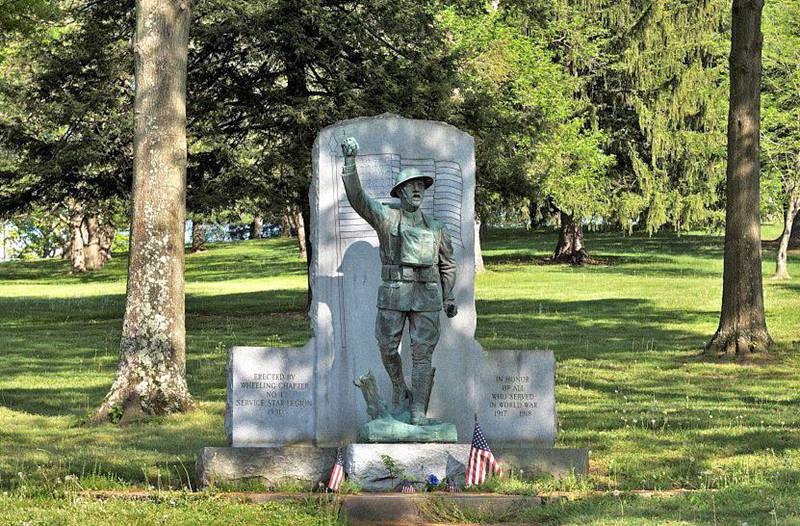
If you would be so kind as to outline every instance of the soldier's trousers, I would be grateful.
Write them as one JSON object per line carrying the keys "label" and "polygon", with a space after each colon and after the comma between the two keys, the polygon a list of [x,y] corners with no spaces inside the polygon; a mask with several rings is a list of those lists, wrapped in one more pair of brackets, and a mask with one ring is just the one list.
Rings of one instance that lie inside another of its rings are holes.
{"label": "soldier's trousers", "polygon": [[412,351],[412,360],[416,363],[418,359],[417,354],[428,354],[428,361],[439,339],[439,311],[430,312],[403,311],[384,309],[378,309],[375,331],[375,335],[382,353],[396,351],[401,341],[406,320],[408,320]]}
{"label": "soldier's trousers", "polygon": [[412,355],[412,388],[413,404],[420,408],[426,407],[430,388],[428,384],[431,380],[432,354],[439,338],[439,311],[433,312],[402,311],[386,309],[378,309],[375,332],[382,356],[385,365],[394,385],[398,386],[404,383],[397,350],[402,339],[402,335],[406,320],[408,321]]}

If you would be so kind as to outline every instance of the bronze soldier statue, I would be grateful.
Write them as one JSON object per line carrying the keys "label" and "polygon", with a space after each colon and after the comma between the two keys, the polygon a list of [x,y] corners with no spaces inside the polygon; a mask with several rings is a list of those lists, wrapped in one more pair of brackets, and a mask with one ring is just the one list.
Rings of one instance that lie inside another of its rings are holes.
{"label": "bronze soldier statue", "polygon": [[[348,200],[357,213],[375,229],[379,237],[382,282],[378,293],[375,335],[379,345],[382,360],[393,386],[393,406],[396,411],[409,406],[412,424],[419,425],[429,423],[425,416],[433,380],[432,367],[432,355],[439,338],[439,315],[443,307],[448,318],[456,317],[457,309],[453,293],[456,276],[456,269],[450,237],[444,224],[424,215],[420,208],[425,192],[433,183],[432,178],[413,168],[401,170],[389,195],[400,199],[400,206],[386,206],[364,192],[356,170],[356,156],[359,146],[354,138],[347,138],[342,145],[345,160],[342,176]],[[403,377],[401,358],[398,349],[406,321],[408,321],[412,355],[412,384],[410,392]]]}

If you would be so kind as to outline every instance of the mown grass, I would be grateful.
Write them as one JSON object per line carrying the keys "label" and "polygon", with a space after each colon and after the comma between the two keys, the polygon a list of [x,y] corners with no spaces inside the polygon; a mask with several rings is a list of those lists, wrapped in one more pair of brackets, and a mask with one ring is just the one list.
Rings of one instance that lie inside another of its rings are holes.
{"label": "mown grass", "polygon": [[310,498],[298,501],[283,501],[260,504],[245,504],[215,495],[196,496],[177,493],[156,494],[147,500],[133,500],[118,498],[103,500],[82,497],[76,493],[58,497],[40,497],[0,496],[0,509],[4,512],[0,519],[0,524],[30,525],[91,526],[128,525],[146,526],[161,525],[202,525],[237,526],[251,525],[276,526],[334,525],[340,523],[338,502],[323,498]]}
{"label": "mown grass", "polygon": [[[542,264],[555,240],[552,232],[497,231],[483,245],[488,271],[477,278],[478,338],[487,349],[554,349],[558,362],[559,445],[592,448],[591,478],[579,487],[613,490],[688,488],[702,490],[694,496],[644,500],[621,496],[596,497],[530,512],[529,519],[555,523],[626,524],[651,523],[700,524],[749,520],[749,524],[797,524],[800,475],[800,374],[800,256],[790,254],[790,271],[797,279],[787,282],[765,281],[768,326],[776,342],[772,352],[745,363],[701,356],[700,351],[718,324],[722,268],[722,239],[716,236],[663,234],[653,237],[591,232],[586,238],[591,253],[608,264],[579,268]],[[203,446],[224,445],[225,361],[231,344],[301,346],[310,335],[305,317],[305,268],[292,241],[272,240],[212,245],[209,252],[187,256],[187,375],[199,409],[189,414],[153,419],[129,427],[81,425],[87,414],[99,405],[114,375],[124,301],[125,259],[118,256],[99,274],[71,277],[64,261],[0,263],[0,490],[10,493],[0,501],[0,510],[12,509],[20,521],[33,516],[33,506],[44,510],[36,521],[62,523],[59,512],[84,513],[88,524],[107,509],[126,523],[139,520],[123,513],[140,513],[153,520],[165,507],[142,503],[97,505],[55,496],[65,477],[75,475],[81,488],[194,488],[194,454]],[[251,515],[210,498],[178,505],[176,513],[232,513],[245,525]],[[522,492],[561,488],[552,480],[499,484],[500,491]],[[771,276],[773,248],[764,251],[764,276]],[[299,506],[297,524],[317,524]],[[13,515],[0,513],[1,523]]]}

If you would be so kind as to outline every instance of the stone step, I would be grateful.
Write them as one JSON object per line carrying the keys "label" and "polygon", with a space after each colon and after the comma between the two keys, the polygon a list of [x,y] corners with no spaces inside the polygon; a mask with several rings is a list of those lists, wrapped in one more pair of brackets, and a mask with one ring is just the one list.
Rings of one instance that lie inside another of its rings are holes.
{"label": "stone step", "polygon": [[[452,494],[437,492],[436,493],[351,495],[342,498],[341,515],[345,516],[351,525],[357,526],[401,524],[408,525],[459,524],[459,522],[445,522],[446,516],[459,516],[502,519],[505,515],[527,508],[543,505],[543,500],[535,496],[490,495],[480,494]],[[507,526],[516,523],[502,523]]]}

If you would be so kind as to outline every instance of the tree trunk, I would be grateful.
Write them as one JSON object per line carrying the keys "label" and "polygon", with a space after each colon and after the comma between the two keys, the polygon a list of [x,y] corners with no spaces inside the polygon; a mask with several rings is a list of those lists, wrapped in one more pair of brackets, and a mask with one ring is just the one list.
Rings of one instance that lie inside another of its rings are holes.
{"label": "tree trunk", "polygon": [[291,232],[292,228],[292,224],[289,218],[288,212],[283,215],[281,220],[282,226],[282,237],[286,238],[290,238],[292,236]]}
{"label": "tree trunk", "polygon": [[[313,290],[311,280],[311,268],[312,260],[314,257],[311,229],[311,221],[310,219],[311,213],[309,200],[305,199],[302,205],[301,210],[303,219],[304,235],[306,246],[307,289],[307,295],[306,312],[308,313],[311,307],[313,299]],[[304,190],[304,194],[308,196],[308,189],[307,186]]]}
{"label": "tree trunk", "polygon": [[304,219],[301,210],[296,210],[292,212],[294,226],[297,233],[298,246],[301,258],[308,261],[307,255],[306,232]]}
{"label": "tree trunk", "polygon": [[251,223],[250,228],[250,239],[261,239],[263,236],[263,219],[261,215],[256,215]]}
{"label": "tree trunk", "polygon": [[99,220],[97,214],[93,213],[85,216],[85,222],[87,234],[87,243],[84,248],[85,256],[85,262],[87,270],[98,270],[103,268],[104,264],[104,260],[101,249]]}
{"label": "tree trunk", "polygon": [[731,71],[726,184],[726,222],[722,305],[720,322],[716,333],[706,347],[706,351],[743,354],[767,350],[772,341],[766,326],[763,297],[760,224],[759,151],[761,56],[762,47],[761,16],[764,0],[733,0],[730,64]]}
{"label": "tree trunk", "polygon": [[776,258],[776,271],[773,279],[790,279],[787,263],[790,239],[800,207],[800,190],[795,190],[790,197],[788,205],[784,213],[784,229],[780,239],[779,246]]}
{"label": "tree trunk", "polygon": [[529,220],[527,226],[528,229],[532,230],[538,227],[539,220],[538,216],[539,212],[539,208],[537,203],[533,200],[531,200],[528,205]]}
{"label": "tree trunk", "polygon": [[187,149],[186,134],[186,81],[189,17],[189,0],[136,0],[136,33],[134,39],[135,77],[134,136],[134,171],[130,253],[126,301],[117,377],[96,416],[96,421],[120,417],[124,421],[139,414],[164,414],[188,410],[194,407],[185,376],[184,235]]}
{"label": "tree trunk", "polygon": [[103,260],[103,265],[107,261],[112,259],[112,248],[116,233],[116,227],[112,224],[107,224],[100,228],[100,246],[101,256]]}
{"label": "tree trunk", "polygon": [[206,235],[205,224],[198,220],[192,220],[192,236],[191,252],[194,253],[201,252],[206,250]]}
{"label": "tree trunk", "polygon": [[560,214],[560,219],[561,225],[559,231],[559,240],[551,260],[562,263],[568,263],[572,265],[579,265],[590,262],[591,260],[583,245],[583,229],[580,223],[575,221],[574,217],[562,211]]}
{"label": "tree trunk", "polygon": [[86,266],[84,244],[82,232],[83,216],[83,209],[81,205],[77,203],[72,203],[69,212],[70,240],[68,247],[68,256],[71,263],[71,272],[74,274],[80,274],[86,272]]}
{"label": "tree trunk", "polygon": [[475,263],[475,272],[480,273],[485,271],[485,267],[484,262],[482,255],[481,242],[480,236],[481,226],[481,222],[476,218],[474,225],[474,239],[475,237],[474,245],[475,255],[474,253]]}
{"label": "tree trunk", "polygon": [[800,213],[798,213],[794,219],[790,237],[789,238],[789,248],[792,249],[800,248]]}
{"label": "tree trunk", "polygon": [[361,391],[367,406],[368,415],[370,420],[391,416],[387,403],[380,396],[373,373],[371,370],[352,383],[361,390]]}

